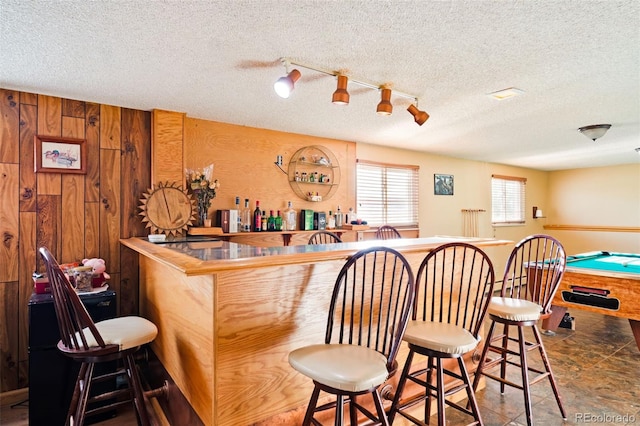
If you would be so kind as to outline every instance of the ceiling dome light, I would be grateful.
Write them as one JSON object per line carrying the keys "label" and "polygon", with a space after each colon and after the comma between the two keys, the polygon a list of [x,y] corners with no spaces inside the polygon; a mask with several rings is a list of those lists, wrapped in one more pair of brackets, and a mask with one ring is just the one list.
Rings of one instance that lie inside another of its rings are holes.
{"label": "ceiling dome light", "polygon": [[599,138],[605,135],[605,134],[610,128],[612,124],[600,124],[596,125],[592,125],[581,127],[577,130],[590,139],[594,141]]}
{"label": "ceiling dome light", "polygon": [[332,102],[337,105],[348,105],[350,96],[347,90],[348,78],[343,75],[338,75],[337,89],[333,94],[332,98]]}
{"label": "ceiling dome light", "polygon": [[274,89],[278,96],[284,98],[288,98],[293,90],[296,81],[301,77],[301,73],[296,69],[294,69],[286,75],[278,79],[274,85]]}
{"label": "ceiling dome light", "polygon": [[390,101],[391,95],[391,90],[387,88],[381,88],[381,100],[377,107],[377,113],[381,115],[391,115],[393,107]]}
{"label": "ceiling dome light", "polygon": [[407,111],[409,111],[412,115],[413,116],[416,123],[421,126],[429,119],[429,114],[424,111],[419,110],[416,105],[412,104],[408,107]]}

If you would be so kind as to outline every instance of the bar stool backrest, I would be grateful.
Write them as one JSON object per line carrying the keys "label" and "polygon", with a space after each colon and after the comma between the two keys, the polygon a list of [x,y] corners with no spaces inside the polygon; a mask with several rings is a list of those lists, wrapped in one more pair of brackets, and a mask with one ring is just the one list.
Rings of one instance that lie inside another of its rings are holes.
{"label": "bar stool backrest", "polygon": [[507,261],[502,286],[501,296],[528,300],[542,306],[542,315],[550,313],[551,303],[560,283],[566,267],[566,255],[562,244],[556,239],[550,236],[542,234],[535,234],[525,238],[516,244]]}
{"label": "bar stool backrest", "polygon": [[[56,315],[58,322],[62,347],[58,346],[60,350],[71,355],[75,352],[85,355],[88,351],[98,355],[119,351],[118,345],[106,345],[80,298],[67,277],[62,271],[57,261],[46,247],[41,247],[39,251],[45,264],[53,298]],[[98,346],[90,347],[87,341],[85,332],[92,334]]]}
{"label": "bar stool backrest", "polygon": [[340,237],[334,233],[329,231],[319,231],[313,234],[312,234],[308,242],[309,245],[318,244],[322,244],[341,243],[342,241]]}
{"label": "bar stool backrest", "polygon": [[393,249],[386,247],[372,247],[360,251],[349,258],[339,273],[333,291],[326,330],[325,343],[353,344],[369,347],[383,354],[387,359],[387,368],[391,373],[396,367],[395,359],[408,321],[414,294],[414,277],[410,265],[403,255]]}
{"label": "bar stool backrest", "polygon": [[495,278],[493,264],[485,252],[479,248],[470,244],[455,242],[441,245],[426,255],[421,264],[416,277],[416,291],[412,319],[417,320],[454,324],[467,330],[477,338],[480,332],[482,323],[486,313],[489,301],[492,295]]}
{"label": "bar stool backrest", "polygon": [[381,240],[396,239],[403,238],[399,232],[395,227],[388,225],[384,225],[379,227],[375,234],[375,238]]}

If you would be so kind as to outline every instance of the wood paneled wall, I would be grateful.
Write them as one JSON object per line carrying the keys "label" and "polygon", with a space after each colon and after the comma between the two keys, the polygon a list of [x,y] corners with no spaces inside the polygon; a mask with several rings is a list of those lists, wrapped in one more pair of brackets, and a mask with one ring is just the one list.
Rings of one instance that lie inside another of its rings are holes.
{"label": "wood paneled wall", "polygon": [[[150,184],[151,140],[151,116],[149,112],[17,91],[0,89],[0,231],[2,238],[0,251],[0,392],[27,387],[28,371],[28,300],[32,292],[32,271],[44,269],[37,253],[38,246],[47,246],[61,263],[96,257],[104,258],[111,277],[110,286],[117,292],[119,315],[138,313],[138,255],[119,245],[119,239],[147,234],[138,215],[139,199]],[[35,134],[86,139],[87,171],[85,175],[57,173],[34,173],[34,138]]]}

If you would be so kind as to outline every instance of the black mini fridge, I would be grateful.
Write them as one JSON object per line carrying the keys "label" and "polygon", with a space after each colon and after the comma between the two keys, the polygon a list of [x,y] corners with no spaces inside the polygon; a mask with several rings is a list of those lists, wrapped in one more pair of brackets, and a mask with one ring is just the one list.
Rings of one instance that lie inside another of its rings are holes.
{"label": "black mini fridge", "polygon": [[[29,426],[36,426],[64,425],[75,383],[80,367],[80,363],[72,360],[59,352],[56,345],[60,339],[60,335],[53,302],[52,294],[34,294],[30,298],[28,306],[29,328]],[[88,312],[95,322],[116,317],[116,295],[114,291],[107,290],[102,292],[85,294],[80,296]],[[103,374],[109,371],[114,371],[117,367],[115,361],[106,365],[96,365],[96,374]],[[103,385],[115,389],[115,382]],[[110,413],[111,417],[116,413]]]}

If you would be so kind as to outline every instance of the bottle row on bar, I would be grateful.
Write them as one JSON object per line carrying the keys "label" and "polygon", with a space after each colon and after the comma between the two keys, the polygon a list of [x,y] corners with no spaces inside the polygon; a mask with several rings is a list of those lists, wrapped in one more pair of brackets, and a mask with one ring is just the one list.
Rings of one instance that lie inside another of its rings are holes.
{"label": "bottle row on bar", "polygon": [[259,200],[255,202],[255,208],[249,207],[249,199],[244,199],[244,208],[240,208],[240,197],[236,197],[236,210],[217,210],[217,224],[225,233],[248,232],[280,231],[341,229],[344,224],[357,219],[356,214],[351,207],[348,214],[344,214],[339,205],[334,215],[333,211],[325,212],[318,212],[308,209],[302,209],[299,214],[293,207],[289,200],[287,209],[283,212],[279,210],[269,210],[269,214],[261,208]]}

